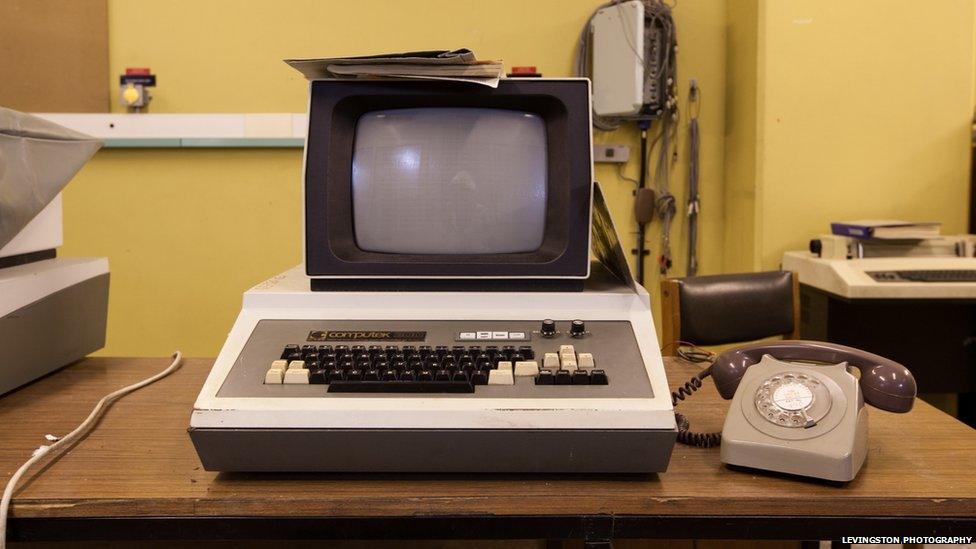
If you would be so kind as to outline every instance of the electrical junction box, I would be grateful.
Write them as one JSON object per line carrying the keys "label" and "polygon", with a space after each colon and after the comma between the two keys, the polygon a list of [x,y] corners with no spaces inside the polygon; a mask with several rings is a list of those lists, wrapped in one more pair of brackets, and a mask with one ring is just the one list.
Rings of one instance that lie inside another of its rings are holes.
{"label": "electrical junction box", "polygon": [[662,96],[661,67],[667,51],[662,28],[645,19],[645,7],[642,0],[630,0],[602,8],[596,12],[591,22],[592,44],[593,105],[596,115],[611,117],[626,117],[659,110],[664,103]]}
{"label": "electrical junction box", "polygon": [[601,116],[625,116],[638,114],[644,103],[644,64],[642,59],[644,48],[644,3],[640,0],[633,0],[602,8],[596,12],[591,23],[592,40],[593,90],[594,113]]}

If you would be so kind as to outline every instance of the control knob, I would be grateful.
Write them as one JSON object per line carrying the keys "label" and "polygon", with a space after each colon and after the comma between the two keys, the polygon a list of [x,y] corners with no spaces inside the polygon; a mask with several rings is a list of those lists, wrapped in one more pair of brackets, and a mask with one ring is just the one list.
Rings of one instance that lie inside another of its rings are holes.
{"label": "control knob", "polygon": [[542,323],[540,330],[541,335],[546,338],[553,338],[556,334],[556,325],[554,320],[550,319],[544,319]]}
{"label": "control knob", "polygon": [[583,320],[576,319],[571,322],[570,331],[569,333],[571,337],[578,338],[582,337],[586,334],[586,329],[585,324]]}

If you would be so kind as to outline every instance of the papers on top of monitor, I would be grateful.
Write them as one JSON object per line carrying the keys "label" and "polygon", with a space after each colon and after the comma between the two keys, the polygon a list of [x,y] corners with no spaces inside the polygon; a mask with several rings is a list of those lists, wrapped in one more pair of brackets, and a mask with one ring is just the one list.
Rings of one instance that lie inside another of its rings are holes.
{"label": "papers on top of monitor", "polygon": [[496,87],[500,78],[504,75],[504,67],[500,61],[477,60],[473,52],[466,49],[440,50],[332,58],[292,59],[284,60],[287,64],[300,72],[309,80],[340,78],[405,78],[467,82]]}

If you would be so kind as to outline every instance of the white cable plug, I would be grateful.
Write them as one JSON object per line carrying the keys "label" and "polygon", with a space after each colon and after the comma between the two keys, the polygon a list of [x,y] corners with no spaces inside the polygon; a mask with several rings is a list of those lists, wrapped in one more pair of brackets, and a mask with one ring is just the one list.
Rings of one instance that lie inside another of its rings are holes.
{"label": "white cable plug", "polygon": [[100,400],[85,420],[76,428],[64,437],[59,438],[51,434],[45,435],[46,440],[54,442],[49,445],[42,445],[34,450],[31,457],[12,475],[7,484],[0,501],[0,549],[6,549],[6,533],[9,508],[14,491],[21,477],[35,464],[48,454],[55,450],[87,435],[93,428],[108,406],[117,399],[167,376],[179,368],[182,364],[182,354],[179,350],[173,354],[173,362],[164,370],[146,379],[118,390],[107,395]]}

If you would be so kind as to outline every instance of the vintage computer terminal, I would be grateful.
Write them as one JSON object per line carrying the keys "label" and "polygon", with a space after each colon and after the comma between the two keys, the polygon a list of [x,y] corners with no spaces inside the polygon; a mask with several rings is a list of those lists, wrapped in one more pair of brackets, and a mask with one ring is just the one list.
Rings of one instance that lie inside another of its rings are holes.
{"label": "vintage computer terminal", "polygon": [[[503,79],[497,88],[457,83],[402,80],[313,80],[310,84],[309,120],[304,167],[304,264],[265,281],[244,294],[243,307],[194,405],[188,432],[206,470],[222,471],[644,473],[665,471],[676,435],[675,419],[646,291],[631,280],[597,186],[593,182],[589,81],[585,79]],[[619,263],[591,261],[591,224],[596,257],[617,256]],[[608,241],[615,253],[599,253]]]}

